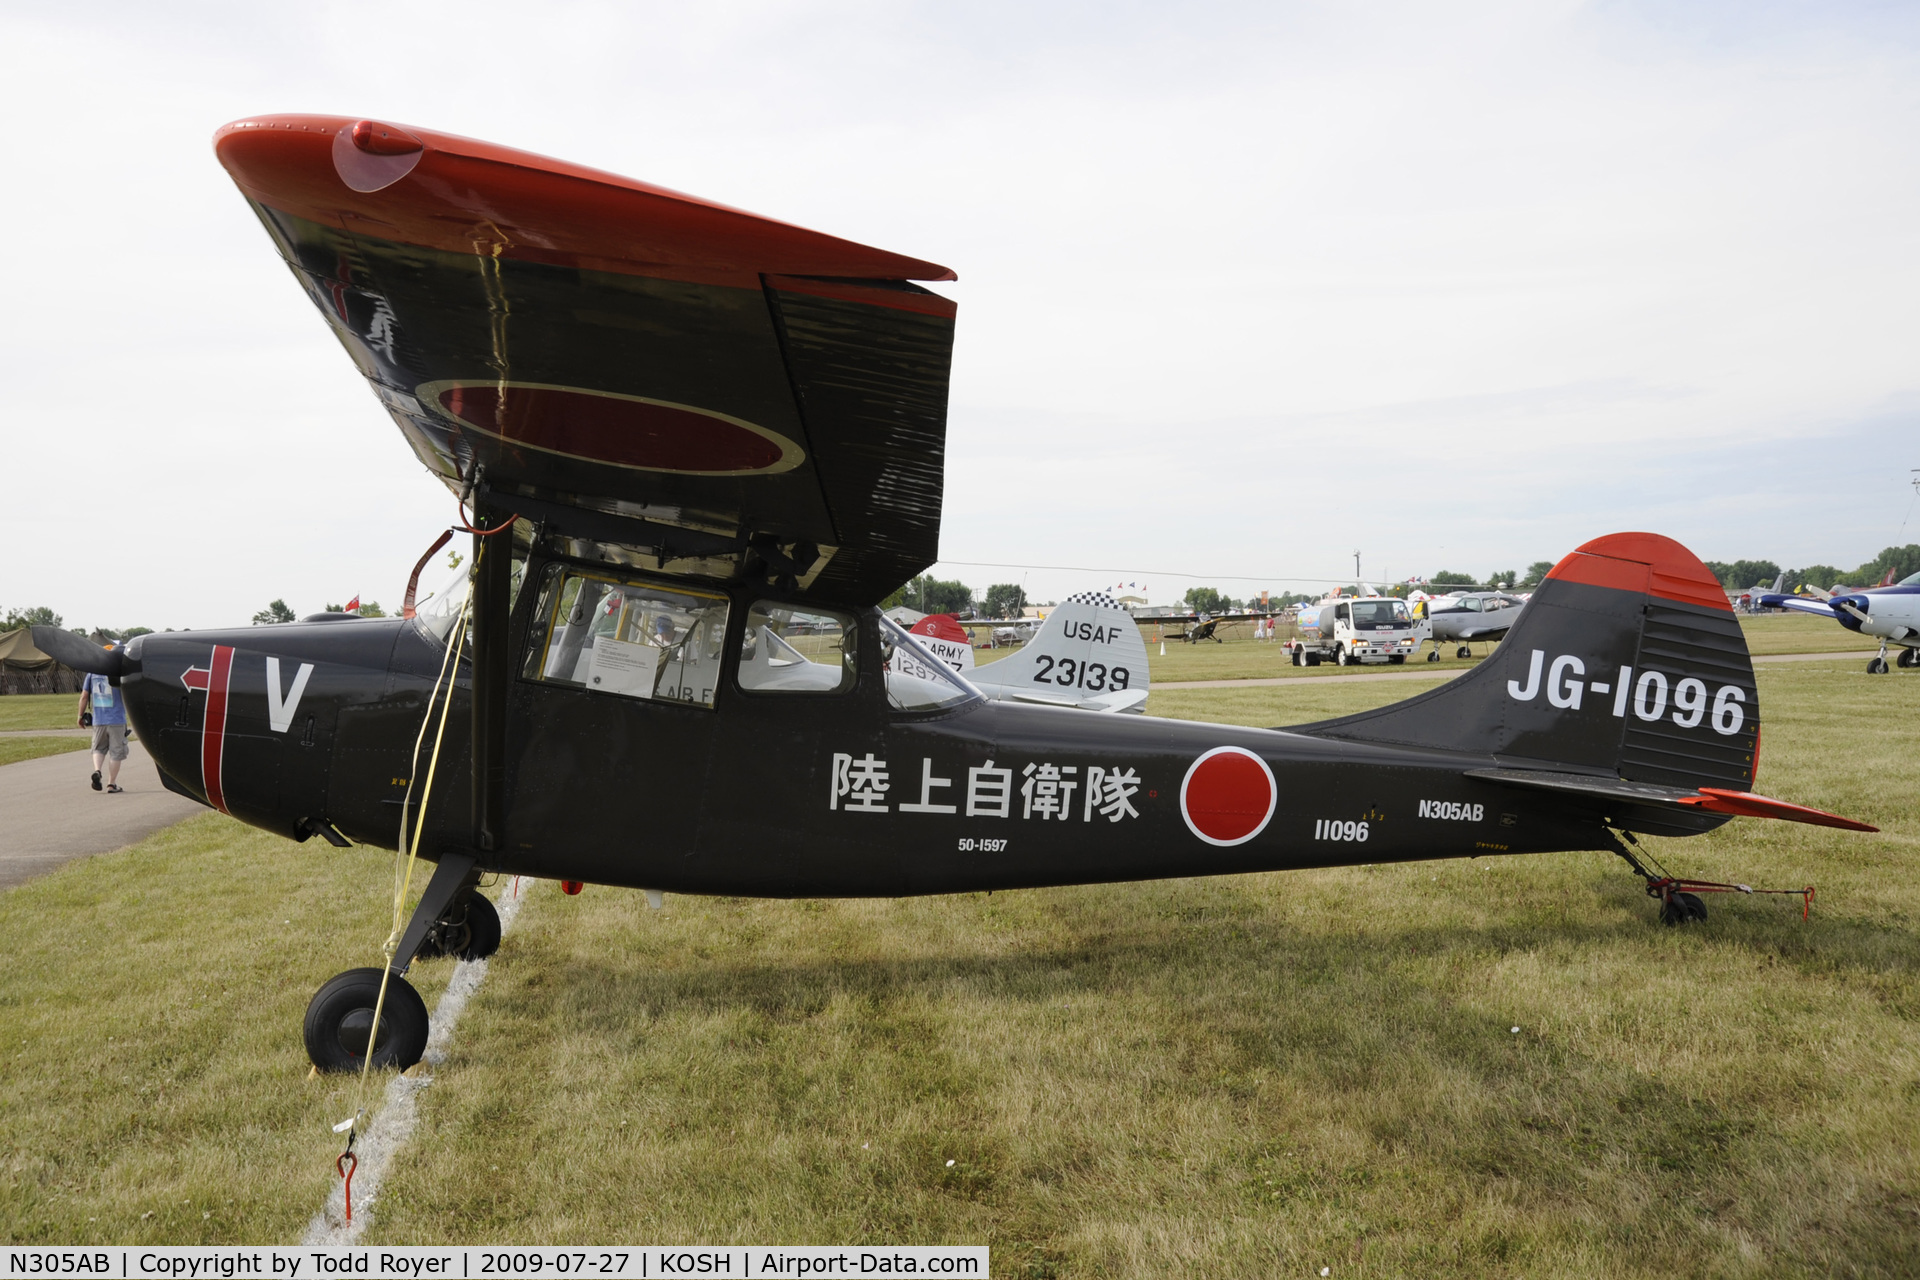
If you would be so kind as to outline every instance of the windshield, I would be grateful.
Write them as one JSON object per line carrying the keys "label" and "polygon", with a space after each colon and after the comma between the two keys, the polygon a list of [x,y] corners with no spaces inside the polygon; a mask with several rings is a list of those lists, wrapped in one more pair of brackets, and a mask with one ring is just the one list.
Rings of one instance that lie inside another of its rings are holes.
{"label": "windshield", "polygon": [[1405,602],[1397,600],[1357,601],[1352,606],[1352,619],[1355,629],[1396,629],[1410,626],[1411,620]]}
{"label": "windshield", "polygon": [[464,563],[449,579],[440,590],[430,593],[416,608],[416,618],[442,642],[446,641],[464,606],[470,587],[470,574]]}
{"label": "windshield", "polygon": [[1901,580],[1898,585],[1903,586],[1920,586],[1920,571]]}
{"label": "windshield", "polygon": [[983,695],[949,666],[933,656],[910,634],[883,616],[880,620],[883,663],[888,700],[894,708],[905,711],[920,711],[953,707],[969,701],[982,699]]}

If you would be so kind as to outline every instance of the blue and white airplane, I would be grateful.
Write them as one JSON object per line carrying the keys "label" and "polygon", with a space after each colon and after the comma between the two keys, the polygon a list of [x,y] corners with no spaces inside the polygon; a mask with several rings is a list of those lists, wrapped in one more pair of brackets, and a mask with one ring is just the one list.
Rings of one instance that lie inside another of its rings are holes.
{"label": "blue and white airplane", "polygon": [[1824,600],[1770,592],[1758,597],[1762,607],[1777,607],[1830,617],[1848,629],[1882,640],[1879,652],[1868,664],[1868,673],[1879,674],[1888,672],[1887,652],[1890,645],[1899,646],[1897,665],[1904,668],[1920,666],[1920,573],[1915,573],[1895,583],[1857,590],[1837,589]]}

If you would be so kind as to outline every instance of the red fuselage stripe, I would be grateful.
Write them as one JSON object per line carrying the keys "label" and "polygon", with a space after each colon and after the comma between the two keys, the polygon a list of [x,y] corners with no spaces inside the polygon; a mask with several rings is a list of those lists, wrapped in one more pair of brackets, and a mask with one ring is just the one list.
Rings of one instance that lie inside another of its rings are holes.
{"label": "red fuselage stripe", "polygon": [[230,675],[234,651],[230,646],[216,645],[213,649],[210,665],[202,744],[203,785],[208,803],[223,813],[227,813],[222,780],[225,729]]}

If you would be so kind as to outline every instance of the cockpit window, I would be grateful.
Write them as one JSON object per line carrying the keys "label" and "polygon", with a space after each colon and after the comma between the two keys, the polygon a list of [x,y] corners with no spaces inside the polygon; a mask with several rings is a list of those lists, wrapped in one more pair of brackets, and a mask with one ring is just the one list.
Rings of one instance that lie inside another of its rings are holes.
{"label": "cockpit window", "polygon": [[464,607],[470,588],[469,567],[463,563],[440,590],[430,593],[416,606],[415,617],[443,643],[447,640]]}
{"label": "cockpit window", "polygon": [[[446,642],[468,597],[471,583],[471,565],[463,561],[439,590],[430,592],[416,603],[414,616],[442,642]],[[504,545],[512,557],[509,594],[509,611],[517,604],[526,573],[531,535],[529,522],[522,520],[515,522],[514,532]]]}
{"label": "cockpit window", "polygon": [[798,609],[774,602],[757,602],[749,610],[736,677],[743,690],[790,693],[829,693],[853,687],[856,677],[857,630],[851,617],[826,611]]}
{"label": "cockpit window", "polygon": [[923,711],[951,707],[982,698],[982,694],[950,667],[933,656],[908,633],[883,616],[880,620],[885,682],[890,705],[901,711]]}
{"label": "cockpit window", "polygon": [[728,613],[726,597],[554,564],[543,575],[522,675],[526,678],[627,697],[671,701],[706,707],[713,706]]}
{"label": "cockpit window", "polygon": [[1920,571],[1902,579],[1898,585],[1905,586],[1920,586]]}

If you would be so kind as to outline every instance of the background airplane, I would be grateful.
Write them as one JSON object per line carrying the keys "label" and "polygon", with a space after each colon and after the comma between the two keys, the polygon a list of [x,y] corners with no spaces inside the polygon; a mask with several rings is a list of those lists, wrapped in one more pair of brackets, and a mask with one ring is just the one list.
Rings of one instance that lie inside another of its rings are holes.
{"label": "background airplane", "polygon": [[1812,599],[1773,592],[1760,596],[1761,607],[1777,607],[1831,618],[1847,629],[1882,640],[1878,654],[1868,662],[1867,672],[1881,675],[1888,671],[1887,653],[1890,644],[1900,647],[1896,663],[1904,669],[1920,665],[1920,577],[1920,572],[1893,584],[1890,570],[1880,585],[1862,591],[1838,587],[1825,599]]}
{"label": "background airplane", "polygon": [[1426,616],[1431,621],[1433,648],[1428,655],[1427,661],[1438,661],[1443,643],[1457,643],[1456,657],[1463,658],[1471,657],[1470,642],[1477,640],[1498,640],[1504,636],[1521,614],[1526,602],[1516,595],[1499,591],[1485,591],[1433,597],[1426,601]]}

